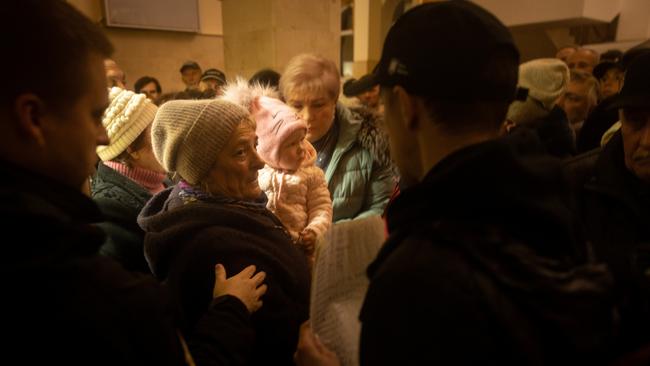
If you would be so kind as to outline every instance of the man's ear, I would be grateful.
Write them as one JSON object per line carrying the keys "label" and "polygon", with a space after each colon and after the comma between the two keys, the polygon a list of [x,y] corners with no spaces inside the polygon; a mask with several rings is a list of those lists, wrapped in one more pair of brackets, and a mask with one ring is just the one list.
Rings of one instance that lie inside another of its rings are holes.
{"label": "man's ear", "polygon": [[15,99],[14,106],[15,119],[17,123],[17,133],[21,136],[35,141],[41,146],[45,145],[45,139],[44,128],[46,112],[45,104],[43,102],[39,97],[34,94],[29,93],[25,94],[21,94]]}
{"label": "man's ear", "polygon": [[517,123],[508,119],[506,119],[502,124],[500,128],[500,135],[504,135],[509,134],[516,126],[517,128]]}
{"label": "man's ear", "polygon": [[402,116],[402,120],[406,129],[411,131],[415,129],[418,123],[417,114],[416,102],[415,97],[410,95],[403,87],[399,86],[395,86],[392,90],[397,100],[399,110]]}

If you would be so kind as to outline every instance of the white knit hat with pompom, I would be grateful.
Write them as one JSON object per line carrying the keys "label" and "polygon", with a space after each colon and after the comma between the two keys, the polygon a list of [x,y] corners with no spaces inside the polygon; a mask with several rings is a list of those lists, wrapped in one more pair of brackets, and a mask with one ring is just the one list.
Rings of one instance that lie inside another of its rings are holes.
{"label": "white knit hat with pompom", "polygon": [[97,153],[102,161],[108,161],[115,158],[128,148],[153,121],[157,111],[157,107],[143,94],[137,94],[131,91],[126,90],[116,87],[109,89],[109,96],[110,104],[104,113],[102,122],[107,131],[110,141],[109,145],[97,147]]}

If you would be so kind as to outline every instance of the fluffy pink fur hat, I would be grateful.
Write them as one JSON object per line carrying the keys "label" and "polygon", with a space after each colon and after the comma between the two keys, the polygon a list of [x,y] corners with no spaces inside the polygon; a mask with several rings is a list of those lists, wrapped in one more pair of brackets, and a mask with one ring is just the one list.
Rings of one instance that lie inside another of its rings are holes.
{"label": "fluffy pink fur hat", "polygon": [[288,106],[280,100],[264,96],[260,96],[252,105],[252,114],[257,124],[256,132],[258,137],[258,145],[257,150],[260,156],[272,167],[278,168],[280,159],[280,149],[282,145],[295,131],[302,130],[307,131],[307,124]]}
{"label": "fluffy pink fur hat", "polygon": [[249,110],[257,124],[256,133],[258,137],[258,146],[257,150],[261,158],[271,167],[278,168],[280,157],[280,148],[286,139],[297,130],[302,129],[306,131],[307,125],[291,108],[277,98],[277,94],[275,90],[258,85],[250,86],[245,80],[241,79],[225,87],[224,94],[221,98],[235,103]]}

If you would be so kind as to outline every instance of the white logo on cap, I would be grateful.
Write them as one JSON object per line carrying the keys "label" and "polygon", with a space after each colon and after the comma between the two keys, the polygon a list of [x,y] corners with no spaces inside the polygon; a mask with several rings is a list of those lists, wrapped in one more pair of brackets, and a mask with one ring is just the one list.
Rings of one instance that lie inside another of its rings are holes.
{"label": "white logo on cap", "polygon": [[395,58],[392,58],[389,64],[388,71],[389,75],[391,75],[398,74],[407,76],[409,73],[405,65]]}

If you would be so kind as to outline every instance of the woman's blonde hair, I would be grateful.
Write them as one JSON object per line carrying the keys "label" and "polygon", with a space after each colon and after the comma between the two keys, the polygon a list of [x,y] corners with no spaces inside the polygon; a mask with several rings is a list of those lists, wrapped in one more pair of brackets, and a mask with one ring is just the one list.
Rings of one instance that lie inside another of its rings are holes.
{"label": "woman's blonde hair", "polygon": [[324,92],[335,102],[338,98],[340,87],[340,77],[336,64],[331,60],[315,54],[301,54],[291,59],[285,69],[280,79],[279,88],[285,100],[292,94],[305,95],[312,95]]}

